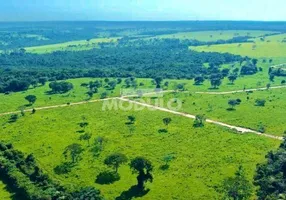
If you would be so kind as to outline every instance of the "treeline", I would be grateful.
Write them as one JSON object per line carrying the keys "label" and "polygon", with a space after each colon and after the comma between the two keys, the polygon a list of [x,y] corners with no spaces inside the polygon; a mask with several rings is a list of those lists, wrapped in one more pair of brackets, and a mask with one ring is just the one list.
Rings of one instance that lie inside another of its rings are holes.
{"label": "treeline", "polygon": [[111,47],[86,51],[72,52],[56,52],[49,54],[32,54],[22,51],[12,52],[8,54],[0,54],[0,92],[19,91],[25,90],[30,86],[36,86],[39,84],[43,84],[44,80],[52,81],[83,77],[131,77],[152,78],[156,77],[181,79],[182,78],[192,79],[199,74],[205,74],[207,69],[204,66],[205,63],[212,63],[217,66],[242,60],[242,57],[226,53],[222,54],[218,53],[213,53],[190,51],[187,45],[177,40],[159,40],[151,43],[138,43],[130,45],[120,45],[116,47]]}
{"label": "treeline", "polygon": [[6,144],[2,142],[0,144],[0,177],[17,196],[24,200],[35,200],[33,199],[41,200],[48,199],[55,200],[64,199],[68,200],[83,199],[90,199],[101,200],[103,199],[98,190],[94,188],[83,188],[82,190],[71,193],[66,190],[63,186],[49,178],[49,176],[43,172],[37,164],[35,159],[32,154],[25,156],[21,151],[15,150],[11,144]]}
{"label": "treeline", "polygon": [[258,199],[261,200],[267,199],[270,200],[285,199],[286,195],[286,142],[284,137],[284,140],[277,151],[275,152],[272,151],[268,153],[267,157],[266,155],[267,162],[263,164],[259,164],[257,167],[257,170],[255,178],[255,182],[254,182],[256,186],[259,186],[259,190],[257,192]]}
{"label": "treeline", "polygon": [[117,45],[125,46],[136,45],[138,44],[143,45],[155,43],[161,41],[168,43],[179,43],[188,46],[193,46],[212,45],[224,44],[241,43],[253,43],[253,42],[248,40],[253,37],[247,36],[238,36],[231,38],[233,39],[223,40],[211,41],[205,42],[207,41],[201,41],[193,39],[183,39],[183,40],[171,38],[163,38],[165,39],[158,38],[154,38],[148,39],[148,37],[144,36],[146,37],[143,36],[138,39],[138,37],[132,37],[126,36],[128,37],[124,37],[118,40],[119,44]]}

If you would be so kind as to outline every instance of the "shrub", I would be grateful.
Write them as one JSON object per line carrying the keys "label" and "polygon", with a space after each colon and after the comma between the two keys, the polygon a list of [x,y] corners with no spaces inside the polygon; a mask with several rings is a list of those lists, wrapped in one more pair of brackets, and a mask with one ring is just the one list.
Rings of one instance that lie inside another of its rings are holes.
{"label": "shrub", "polygon": [[109,171],[103,171],[105,172],[101,172],[97,177],[95,182],[99,184],[111,184],[119,180],[120,180],[120,175],[118,173]]}

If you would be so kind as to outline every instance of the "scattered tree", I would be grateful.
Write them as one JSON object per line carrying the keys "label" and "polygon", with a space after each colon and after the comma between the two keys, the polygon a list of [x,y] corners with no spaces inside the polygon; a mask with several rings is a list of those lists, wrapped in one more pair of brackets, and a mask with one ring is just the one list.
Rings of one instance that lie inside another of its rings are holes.
{"label": "scattered tree", "polygon": [[237,74],[230,74],[228,77],[229,81],[233,84],[234,84],[234,82],[237,78],[238,77]]}
{"label": "scattered tree", "polygon": [[164,118],[163,121],[163,123],[167,126],[171,123],[172,119],[170,118]]}
{"label": "scattered tree", "polygon": [[257,106],[264,107],[266,103],[266,100],[262,99],[256,99],[255,104]]}
{"label": "scattered tree", "polygon": [[31,105],[35,103],[37,99],[38,98],[34,95],[29,95],[24,98],[29,102],[30,106]]}
{"label": "scattered tree", "polygon": [[203,127],[206,120],[205,116],[203,115],[196,115],[195,120],[193,126],[196,127]]}
{"label": "scattered tree", "polygon": [[128,115],[129,124],[134,124],[136,120],[135,116],[131,115],[129,117]]}
{"label": "scattered tree", "polygon": [[73,163],[77,162],[81,154],[84,150],[83,151],[82,145],[74,143],[75,144],[70,145],[66,147],[64,153],[63,153],[66,159],[69,157],[67,156],[70,156],[72,160]]}
{"label": "scattered tree", "polygon": [[107,166],[113,167],[116,173],[118,172],[118,169],[120,165],[126,163],[128,160],[126,156],[124,154],[120,153],[115,153],[110,155],[104,160],[104,164],[109,165]]}
{"label": "scattered tree", "polygon": [[90,144],[90,140],[92,136],[92,134],[90,133],[86,133],[82,135],[78,138],[81,140],[84,140],[88,142],[88,147]]}

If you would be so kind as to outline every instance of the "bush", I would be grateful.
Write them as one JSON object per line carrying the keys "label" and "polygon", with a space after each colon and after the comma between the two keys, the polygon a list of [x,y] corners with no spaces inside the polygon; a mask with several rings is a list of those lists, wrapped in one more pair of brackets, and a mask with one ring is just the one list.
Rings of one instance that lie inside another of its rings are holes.
{"label": "bush", "polygon": [[261,107],[265,106],[266,100],[262,99],[257,99],[255,102],[256,107],[257,106],[261,106]]}
{"label": "bush", "polygon": [[109,171],[103,171],[105,172],[101,172],[97,177],[95,182],[99,184],[111,184],[115,182],[120,180],[120,175],[118,173]]}
{"label": "bush", "polygon": [[71,172],[71,170],[73,167],[72,163],[64,162],[66,163],[63,163],[59,165],[54,168],[54,172],[59,175],[63,174],[67,174],[67,173]]}

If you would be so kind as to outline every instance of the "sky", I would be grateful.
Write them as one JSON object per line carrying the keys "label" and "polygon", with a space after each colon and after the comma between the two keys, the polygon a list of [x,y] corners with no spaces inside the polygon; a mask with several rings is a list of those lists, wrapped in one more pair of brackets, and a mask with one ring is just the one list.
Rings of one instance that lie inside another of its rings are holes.
{"label": "sky", "polygon": [[0,21],[46,21],[69,20],[94,20],[117,21],[127,21],[148,20],[152,21],[199,20],[244,20],[267,21],[286,21],[286,4],[285,0],[0,0]]}

